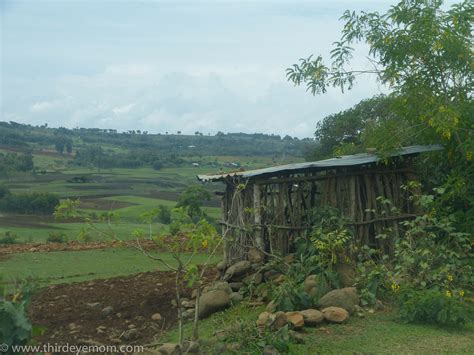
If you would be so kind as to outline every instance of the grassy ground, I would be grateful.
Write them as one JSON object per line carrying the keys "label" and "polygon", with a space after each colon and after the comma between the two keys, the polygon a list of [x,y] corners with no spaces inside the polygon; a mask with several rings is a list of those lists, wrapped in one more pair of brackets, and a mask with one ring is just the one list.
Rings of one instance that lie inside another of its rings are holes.
{"label": "grassy ground", "polygon": [[[76,282],[95,279],[101,279],[149,271],[166,270],[159,262],[145,257],[140,251],[124,248],[78,251],[70,251],[35,253],[24,253],[14,254],[3,258],[0,264],[0,273],[6,281],[31,277],[38,280],[41,285],[70,282]],[[172,265],[177,265],[170,253],[159,253],[160,257]],[[207,260],[207,255],[197,254],[193,260],[194,264],[201,264]]]}
{"label": "grassy ground", "polygon": [[[467,328],[463,330],[445,329],[429,325],[417,325],[400,323],[396,321],[394,313],[377,313],[363,318],[351,317],[348,322],[342,325],[336,325],[326,324],[316,328],[305,328],[303,333],[305,338],[305,344],[290,344],[290,354],[332,354],[389,353],[396,354],[405,353],[418,354],[447,353],[464,354],[471,353],[474,348],[474,323],[469,324]],[[215,331],[225,329],[240,320],[254,322],[263,308],[250,308],[242,304],[226,311],[212,315],[211,317],[200,322],[200,337],[205,340],[206,347],[205,351],[212,353],[217,344],[214,334]],[[165,335],[165,341],[176,342],[178,338],[177,330],[173,330]],[[186,336],[191,336],[191,324],[188,323],[185,328]]]}

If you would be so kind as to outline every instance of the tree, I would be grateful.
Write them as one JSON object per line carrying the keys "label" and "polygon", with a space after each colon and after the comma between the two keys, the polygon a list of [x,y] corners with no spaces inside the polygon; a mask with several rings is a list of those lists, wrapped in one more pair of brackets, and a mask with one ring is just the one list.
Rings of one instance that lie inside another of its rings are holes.
{"label": "tree", "polygon": [[[451,153],[461,155],[467,160],[471,160],[473,155],[473,105],[471,95],[473,87],[472,69],[473,65],[471,32],[472,28],[473,4],[467,0],[452,6],[449,11],[442,10],[442,0],[403,0],[382,15],[377,12],[357,12],[346,11],[341,18],[345,22],[340,41],[336,42],[331,54],[332,63],[328,65],[324,63],[322,56],[301,59],[299,64],[287,69],[287,78],[297,85],[306,84],[307,90],[314,94],[326,93],[328,87],[338,87],[342,90],[351,89],[357,77],[363,74],[375,74],[380,82],[387,85],[398,98],[398,111],[403,114],[403,118],[416,127],[416,135],[420,137],[435,137],[446,145]],[[350,46],[358,42],[365,42],[370,46],[369,57],[374,70],[355,70],[348,68],[354,49]]]}
{"label": "tree", "polygon": [[375,125],[380,125],[385,121],[396,118],[391,108],[393,101],[392,97],[381,95],[368,99],[364,100],[350,109],[325,117],[322,121],[318,122],[315,134],[319,144],[314,150],[312,156],[313,159],[321,159],[331,157],[337,148],[345,148],[344,153],[355,153],[361,151],[364,145],[363,139],[367,139],[364,134],[366,130],[370,129]]}
{"label": "tree", "polygon": [[[472,161],[474,153],[474,104],[472,98],[473,87],[472,22],[474,7],[472,1],[466,0],[454,5],[448,10],[442,9],[442,0],[402,0],[385,13],[346,11],[341,18],[344,22],[340,41],[335,42],[331,55],[331,64],[326,64],[321,55],[302,59],[287,70],[287,78],[298,86],[304,84],[313,95],[325,93],[329,87],[337,87],[342,90],[351,89],[359,75],[374,75],[391,90],[394,101],[391,108],[399,120],[389,120],[370,132],[381,149],[393,149],[412,141],[420,143],[440,143],[446,147],[444,157],[437,165],[435,170],[443,183],[445,189],[450,192],[446,194],[448,208],[452,208],[465,215],[463,219],[473,227],[474,211],[474,165]],[[373,66],[373,70],[357,70],[349,67],[354,49],[350,46],[358,42],[366,42],[369,46],[369,59]]]}
{"label": "tree", "polygon": [[189,217],[194,221],[202,218],[205,214],[201,209],[204,201],[209,201],[211,196],[209,192],[205,188],[200,185],[193,185],[189,187],[179,196],[176,207],[185,209]]}

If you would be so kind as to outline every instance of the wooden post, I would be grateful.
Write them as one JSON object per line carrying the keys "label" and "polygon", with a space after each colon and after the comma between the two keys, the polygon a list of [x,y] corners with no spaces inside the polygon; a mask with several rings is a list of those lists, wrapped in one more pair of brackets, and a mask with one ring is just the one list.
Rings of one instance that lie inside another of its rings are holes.
{"label": "wooden post", "polygon": [[255,235],[255,240],[257,248],[263,251],[264,250],[263,231],[262,225],[261,206],[261,196],[260,185],[254,183],[253,188],[253,203],[254,213]]}

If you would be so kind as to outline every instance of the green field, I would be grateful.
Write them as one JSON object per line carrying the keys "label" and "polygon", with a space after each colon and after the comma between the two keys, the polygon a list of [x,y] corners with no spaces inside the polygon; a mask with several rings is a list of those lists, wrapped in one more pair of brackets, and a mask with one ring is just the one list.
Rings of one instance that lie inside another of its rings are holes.
{"label": "green field", "polygon": [[[101,279],[138,273],[148,271],[166,270],[162,264],[157,261],[146,257],[139,250],[124,248],[110,248],[109,249],[78,251],[69,251],[34,253],[17,253],[3,258],[0,264],[0,275],[4,275],[6,282],[33,276],[41,285],[71,282],[76,282],[95,279]],[[172,265],[176,264],[170,253],[158,253],[161,258]],[[197,255],[193,258],[194,264],[201,264],[207,260],[207,255]]]}

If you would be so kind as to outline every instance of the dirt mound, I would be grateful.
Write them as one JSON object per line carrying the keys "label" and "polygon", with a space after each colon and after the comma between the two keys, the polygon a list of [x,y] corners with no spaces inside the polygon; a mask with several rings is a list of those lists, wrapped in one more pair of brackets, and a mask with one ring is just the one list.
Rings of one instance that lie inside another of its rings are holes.
{"label": "dirt mound", "polygon": [[[33,324],[45,328],[45,333],[36,339],[41,344],[47,343],[70,344],[100,344],[109,345],[122,343],[144,345],[158,340],[163,331],[177,324],[177,309],[173,307],[171,301],[175,298],[174,277],[173,272],[148,272],[131,276],[71,284],[54,285],[40,290],[34,296],[29,310],[30,318]],[[124,333],[131,329],[136,329],[133,339],[124,340]],[[217,270],[210,270],[206,277],[209,282],[217,277]],[[151,316],[158,312],[163,318],[159,321],[154,321]],[[184,296],[189,297],[192,290],[184,289]]]}

